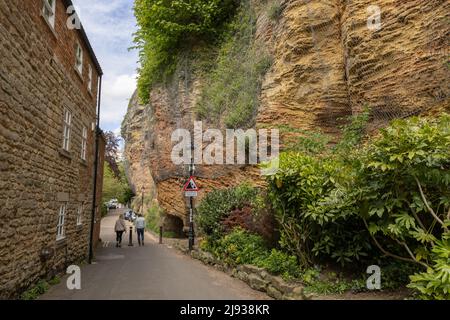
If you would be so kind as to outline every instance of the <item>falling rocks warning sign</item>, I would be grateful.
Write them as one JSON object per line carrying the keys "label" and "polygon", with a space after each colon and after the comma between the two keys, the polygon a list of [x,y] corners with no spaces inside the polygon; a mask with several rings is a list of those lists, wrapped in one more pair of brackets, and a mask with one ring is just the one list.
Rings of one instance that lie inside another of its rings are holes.
{"label": "falling rocks warning sign", "polygon": [[184,190],[186,197],[196,197],[199,190],[199,189],[195,181],[195,178],[191,176],[185,185],[183,190]]}

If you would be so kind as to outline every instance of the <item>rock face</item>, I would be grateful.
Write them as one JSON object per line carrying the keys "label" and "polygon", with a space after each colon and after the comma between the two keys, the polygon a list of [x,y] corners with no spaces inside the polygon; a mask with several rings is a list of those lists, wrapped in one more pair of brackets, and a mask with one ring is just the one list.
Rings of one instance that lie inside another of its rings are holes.
{"label": "rock face", "polygon": [[[449,107],[448,37],[450,30],[450,3],[446,0],[381,0],[376,2],[377,8],[371,0],[289,0],[278,1],[283,12],[277,22],[269,17],[267,6],[259,1],[252,1],[258,14],[256,38],[271,51],[274,59],[273,66],[264,79],[255,127],[286,125],[292,128],[306,130],[319,130],[337,136],[342,117],[358,113],[366,106],[372,107],[372,126],[376,128],[386,124],[389,120]],[[125,122],[126,155],[130,162],[130,176],[133,181],[150,180],[149,169],[155,182],[156,190],[155,196],[166,211],[181,218],[186,222],[186,204],[181,191],[182,185],[188,176],[188,169],[184,166],[175,166],[170,159],[173,144],[169,141],[172,133],[176,128],[192,129],[195,118],[194,108],[202,86],[202,78],[194,72],[187,72],[186,67],[179,67],[171,83],[152,88],[149,106],[137,106],[134,99]],[[198,166],[199,183],[204,191],[230,186],[248,180],[261,182],[258,172],[254,167],[220,166]],[[179,65],[189,65],[188,60]]]}

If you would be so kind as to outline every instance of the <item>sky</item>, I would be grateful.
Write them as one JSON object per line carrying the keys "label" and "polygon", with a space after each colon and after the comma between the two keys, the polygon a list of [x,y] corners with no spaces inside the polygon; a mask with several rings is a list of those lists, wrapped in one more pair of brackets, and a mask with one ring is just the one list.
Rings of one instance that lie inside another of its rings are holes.
{"label": "sky", "polygon": [[136,21],[133,12],[133,0],[73,0],[74,5],[104,73],[102,87],[101,128],[105,131],[112,131],[119,135],[122,120],[127,110],[128,102],[136,87],[136,81],[138,54],[136,50],[127,50],[133,45],[132,36],[136,29]]}

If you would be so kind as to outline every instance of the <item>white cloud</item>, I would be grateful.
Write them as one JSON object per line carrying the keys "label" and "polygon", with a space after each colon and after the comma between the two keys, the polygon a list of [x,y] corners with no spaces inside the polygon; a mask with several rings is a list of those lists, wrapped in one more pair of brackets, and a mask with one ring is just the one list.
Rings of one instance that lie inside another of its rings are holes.
{"label": "white cloud", "polygon": [[106,76],[103,83],[102,102],[102,113],[101,117],[102,125],[112,128],[117,128],[121,122],[126,113],[129,101],[136,87],[136,75],[125,75],[111,76]]}

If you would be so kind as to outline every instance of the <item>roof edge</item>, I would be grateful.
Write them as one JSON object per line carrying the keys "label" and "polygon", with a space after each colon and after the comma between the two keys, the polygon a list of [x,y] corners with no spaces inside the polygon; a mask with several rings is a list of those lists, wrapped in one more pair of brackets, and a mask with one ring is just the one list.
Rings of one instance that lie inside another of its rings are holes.
{"label": "roof edge", "polygon": [[[83,26],[81,22],[80,26],[82,26],[77,30],[80,32],[81,36],[87,47],[90,55],[97,70],[100,76],[104,75],[103,74],[103,71],[97,58],[90,42]],[[66,8],[67,8],[74,5],[73,4],[72,0],[63,0],[63,2]]]}

